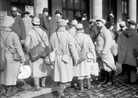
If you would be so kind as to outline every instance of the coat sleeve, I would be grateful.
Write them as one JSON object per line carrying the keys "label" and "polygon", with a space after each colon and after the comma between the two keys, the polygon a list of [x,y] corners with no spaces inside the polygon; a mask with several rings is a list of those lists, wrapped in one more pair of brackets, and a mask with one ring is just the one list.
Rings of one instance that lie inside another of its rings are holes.
{"label": "coat sleeve", "polygon": [[25,62],[25,56],[20,43],[19,39],[17,34],[15,34],[13,38],[13,43],[17,52],[19,55],[21,59],[21,62]]}
{"label": "coat sleeve", "polygon": [[21,39],[25,39],[26,37],[26,32],[24,23],[22,19],[20,17],[19,19],[19,23],[21,30]]}
{"label": "coat sleeve", "polygon": [[28,34],[25,40],[25,44],[26,52],[29,53],[31,48],[31,39],[32,41],[31,35]]}
{"label": "coat sleeve", "polygon": [[79,59],[78,53],[76,47],[75,48],[75,43],[72,36],[70,35],[68,35],[69,39],[69,44],[68,42],[69,49],[74,60],[74,61],[78,61]]}
{"label": "coat sleeve", "polygon": [[[47,17],[43,17],[44,27],[48,32],[49,29],[49,25]],[[48,33],[47,31],[46,33]]]}
{"label": "coat sleeve", "polygon": [[103,49],[101,53],[104,54],[106,54],[110,51],[112,38],[111,33],[109,30],[104,30],[103,33],[104,44]]}

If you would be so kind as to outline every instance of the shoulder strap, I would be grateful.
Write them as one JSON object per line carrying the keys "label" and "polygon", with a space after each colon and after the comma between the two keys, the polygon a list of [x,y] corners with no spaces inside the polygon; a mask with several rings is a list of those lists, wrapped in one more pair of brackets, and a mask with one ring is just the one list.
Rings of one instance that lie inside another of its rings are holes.
{"label": "shoulder strap", "polygon": [[10,48],[6,42],[6,41],[10,35],[11,34],[9,34],[6,39],[5,41],[4,39],[1,34],[1,37],[3,41],[3,45],[6,47],[8,48],[6,49],[10,50],[8,51],[12,53],[10,49]]}
{"label": "shoulder strap", "polygon": [[42,37],[35,28],[33,28],[35,31],[39,36],[43,43],[44,43],[45,47],[47,47],[47,44],[46,46],[45,42]]}
{"label": "shoulder strap", "polygon": [[78,44],[81,48],[82,50],[84,46],[85,36],[83,38],[83,44],[81,44],[81,42],[77,35],[75,35],[75,38]]}

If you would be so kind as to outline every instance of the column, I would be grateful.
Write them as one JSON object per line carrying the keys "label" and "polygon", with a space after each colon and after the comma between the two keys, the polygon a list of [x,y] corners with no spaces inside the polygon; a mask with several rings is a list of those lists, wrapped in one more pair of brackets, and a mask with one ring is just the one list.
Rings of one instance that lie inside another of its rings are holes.
{"label": "column", "polygon": [[103,10],[102,4],[103,6],[102,1],[104,0],[93,0],[93,18],[95,19],[104,17],[103,16],[102,12],[103,14],[103,12],[102,8]]}
{"label": "column", "polygon": [[116,4],[117,8],[116,11],[117,9],[117,30],[119,30],[120,29],[119,24],[122,20],[123,16],[122,11],[122,0],[117,0],[117,6]]}
{"label": "column", "polygon": [[37,17],[38,17],[38,16],[41,12],[42,14],[43,8],[48,8],[48,0],[34,0],[34,16]]}
{"label": "column", "polygon": [[136,19],[137,13],[136,12],[137,8],[136,4],[137,6],[137,0],[129,0],[129,15],[130,19],[134,20],[136,23]]}

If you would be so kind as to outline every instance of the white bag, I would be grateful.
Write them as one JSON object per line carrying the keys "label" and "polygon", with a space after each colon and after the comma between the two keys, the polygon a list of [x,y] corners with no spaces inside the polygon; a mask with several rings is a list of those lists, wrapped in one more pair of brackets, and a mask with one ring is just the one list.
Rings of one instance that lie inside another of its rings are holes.
{"label": "white bag", "polygon": [[122,65],[120,63],[116,62],[116,67],[115,76],[119,75],[120,73],[121,75],[122,69]]}
{"label": "white bag", "polygon": [[52,64],[53,63],[55,62],[56,53],[55,53],[57,49],[56,47],[54,50],[54,51],[49,54],[49,58]]}
{"label": "white bag", "polygon": [[117,56],[118,52],[118,46],[116,42],[114,41],[116,40],[113,40],[111,48],[111,53],[112,51],[113,56]]}
{"label": "white bag", "polygon": [[18,79],[25,79],[30,77],[31,75],[31,69],[29,65],[24,65],[24,67],[21,63],[20,65],[20,72],[18,76]]}
{"label": "white bag", "polygon": [[96,63],[92,63],[91,70],[91,74],[95,76],[98,76],[100,71],[99,68],[99,66],[97,62]]}

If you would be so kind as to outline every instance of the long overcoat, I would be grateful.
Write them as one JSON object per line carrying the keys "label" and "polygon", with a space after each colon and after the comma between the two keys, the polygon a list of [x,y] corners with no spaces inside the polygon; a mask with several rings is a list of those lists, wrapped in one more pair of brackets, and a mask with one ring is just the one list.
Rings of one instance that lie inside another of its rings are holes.
{"label": "long overcoat", "polygon": [[[31,49],[37,45],[38,45],[39,42],[41,42],[44,48],[45,46],[43,42],[39,36],[38,33],[39,33],[41,37],[42,35],[43,40],[44,40],[46,45],[48,46],[49,44],[48,38],[46,32],[45,34],[45,30],[44,32],[39,26],[34,26],[33,29],[28,32],[28,35],[26,39],[25,44],[26,47],[31,50]],[[31,63],[32,73],[32,77],[39,77],[39,78],[49,75],[51,71],[51,68],[47,66],[43,63],[43,58],[39,58],[39,59]],[[48,67],[44,70],[45,69],[42,70],[43,67]]]}
{"label": "long overcoat", "polygon": [[[80,50],[84,49],[86,51],[83,53],[87,53],[85,54],[86,56],[88,52],[92,53],[93,57],[93,59],[97,60],[96,59],[96,56],[95,49],[94,45],[90,37],[90,36],[87,35],[82,32],[83,33],[79,33],[75,35],[76,45],[76,47],[78,51],[78,54]],[[79,77],[90,76],[91,72],[91,67],[93,63],[93,61],[88,61],[87,59],[85,60],[76,66],[75,76]]]}
{"label": "long overcoat", "polygon": [[[72,79],[74,74],[73,73],[73,61],[77,61],[79,59],[78,54],[76,49],[75,44],[73,40],[73,37],[64,29],[66,28],[59,28],[57,32],[53,33],[50,39],[51,50],[53,50],[57,47],[58,48],[56,52],[56,55],[53,73],[53,78],[55,82],[59,82],[63,83],[70,82]],[[63,56],[63,54],[69,55],[68,60],[70,62],[66,63],[62,60]]]}
{"label": "long overcoat", "polygon": [[98,54],[98,55],[101,59],[103,62],[104,66],[108,66],[111,70],[116,70],[116,68],[113,56],[111,52],[112,41],[113,41],[111,33],[104,25],[99,31],[100,33],[97,38],[96,41],[96,50]]}
{"label": "long overcoat", "polygon": [[[17,79],[17,77],[19,73],[20,65],[20,61],[14,61],[13,59],[13,55],[14,54],[10,53],[16,51],[19,55],[21,59],[21,62],[25,62],[25,58],[20,42],[17,34],[13,32],[12,33],[10,29],[6,31],[3,31],[1,32],[2,36],[4,39],[4,41],[2,40],[1,44],[5,44],[2,46],[5,46],[5,50],[6,62],[5,68],[1,75],[2,75],[0,80],[2,80],[1,83],[2,84],[7,85],[5,86],[16,85]],[[7,44],[9,48],[9,50],[5,45]],[[6,44],[4,42],[5,40]]]}
{"label": "long overcoat", "polygon": [[121,34],[119,35],[121,36],[119,36],[117,41],[118,45],[118,62],[121,64],[127,64],[133,66],[137,66],[138,62],[137,60],[138,54],[138,42],[137,44],[138,40],[138,36],[137,31],[136,29],[128,28]]}

